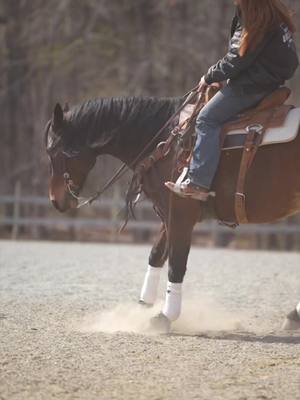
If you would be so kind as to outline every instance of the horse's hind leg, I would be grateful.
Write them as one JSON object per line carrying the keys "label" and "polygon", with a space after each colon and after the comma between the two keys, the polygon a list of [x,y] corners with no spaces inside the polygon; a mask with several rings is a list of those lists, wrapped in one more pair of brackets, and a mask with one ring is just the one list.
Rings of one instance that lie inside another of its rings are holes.
{"label": "horse's hind leg", "polygon": [[163,223],[161,227],[160,233],[151,251],[149,258],[149,263],[145,277],[141,292],[140,299],[140,303],[148,305],[152,305],[155,303],[157,296],[157,292],[160,276],[161,271],[164,264],[168,256],[167,245],[167,240],[166,229]]}
{"label": "horse's hind leg", "polygon": [[288,314],[284,322],[283,327],[284,330],[299,330],[300,328],[300,301],[299,303],[295,309]]}

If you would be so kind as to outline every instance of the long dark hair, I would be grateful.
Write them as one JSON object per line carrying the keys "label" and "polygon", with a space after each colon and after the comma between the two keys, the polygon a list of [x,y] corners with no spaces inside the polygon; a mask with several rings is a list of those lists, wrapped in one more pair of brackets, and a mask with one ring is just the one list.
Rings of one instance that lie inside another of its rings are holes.
{"label": "long dark hair", "polygon": [[240,56],[244,56],[248,49],[254,50],[263,39],[266,33],[276,26],[277,26],[281,23],[285,23],[293,34],[296,29],[292,18],[292,14],[286,5],[283,4],[281,0],[238,0],[238,6],[240,10],[243,23],[243,30],[241,44],[239,52]]}

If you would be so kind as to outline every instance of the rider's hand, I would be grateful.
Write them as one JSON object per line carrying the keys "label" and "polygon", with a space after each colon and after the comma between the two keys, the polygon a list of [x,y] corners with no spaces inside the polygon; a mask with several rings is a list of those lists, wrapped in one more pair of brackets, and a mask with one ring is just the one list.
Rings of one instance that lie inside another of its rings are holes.
{"label": "rider's hand", "polygon": [[198,85],[198,92],[199,92],[206,89],[208,85],[205,80],[205,76],[202,76],[202,77]]}

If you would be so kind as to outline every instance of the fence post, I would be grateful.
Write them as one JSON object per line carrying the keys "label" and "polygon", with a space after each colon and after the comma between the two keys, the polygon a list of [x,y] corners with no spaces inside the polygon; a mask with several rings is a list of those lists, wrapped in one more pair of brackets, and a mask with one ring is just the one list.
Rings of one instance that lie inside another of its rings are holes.
{"label": "fence post", "polygon": [[17,180],[15,184],[14,193],[13,215],[12,229],[11,238],[12,240],[16,240],[18,239],[19,231],[19,222],[18,220],[20,216],[20,206],[21,188],[21,184],[20,180]]}

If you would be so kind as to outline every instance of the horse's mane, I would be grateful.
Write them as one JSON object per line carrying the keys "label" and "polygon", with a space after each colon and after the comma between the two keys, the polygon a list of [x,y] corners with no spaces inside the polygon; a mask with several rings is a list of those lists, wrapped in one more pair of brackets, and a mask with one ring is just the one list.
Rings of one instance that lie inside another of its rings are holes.
{"label": "horse's mane", "polygon": [[100,137],[105,133],[107,141],[116,134],[116,129],[121,127],[123,133],[135,131],[139,130],[141,135],[154,135],[159,128],[174,111],[181,101],[181,98],[127,97],[114,97],[112,98],[100,98],[87,101],[72,108],[67,114],[67,118],[69,122],[69,127],[72,131],[71,138],[72,144],[76,147],[84,145],[88,142],[90,144],[97,142]]}

